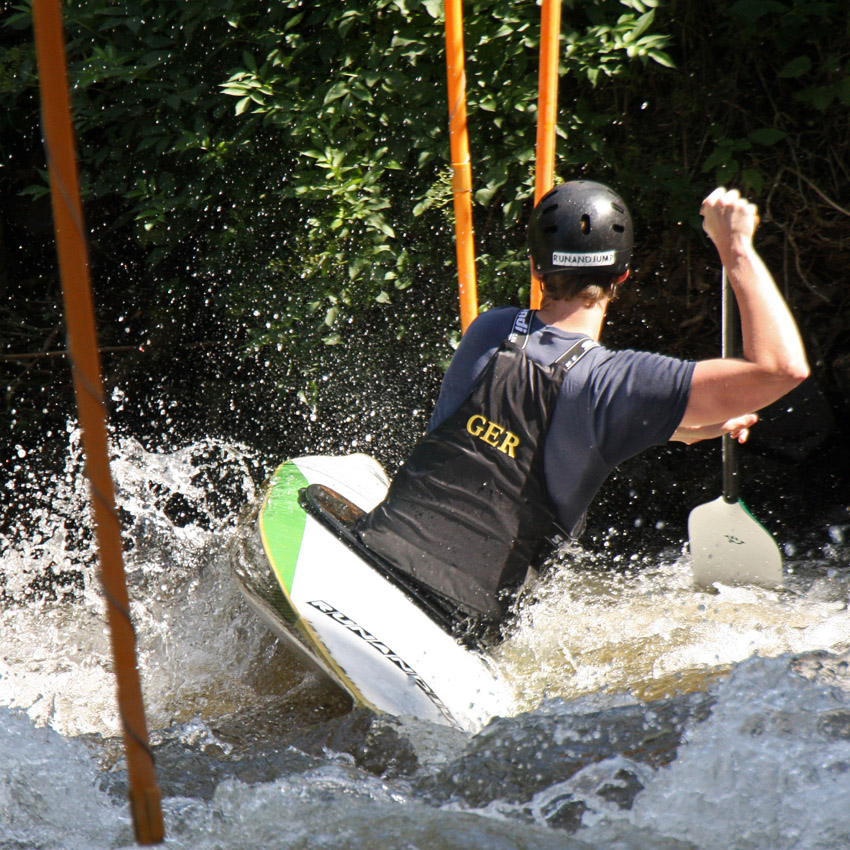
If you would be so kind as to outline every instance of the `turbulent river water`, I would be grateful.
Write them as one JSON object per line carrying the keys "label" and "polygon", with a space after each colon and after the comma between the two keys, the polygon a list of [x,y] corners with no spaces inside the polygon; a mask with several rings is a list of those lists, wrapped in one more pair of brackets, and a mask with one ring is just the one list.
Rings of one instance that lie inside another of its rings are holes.
{"label": "turbulent river water", "polygon": [[[700,592],[691,587],[687,556],[678,550],[635,559],[578,551],[554,568],[535,599],[527,601],[512,637],[494,653],[494,663],[516,693],[514,710],[473,735],[412,720],[369,715],[317,679],[282,648],[247,608],[232,576],[229,547],[241,507],[257,500],[266,462],[242,446],[208,439],[176,450],[152,452],[130,437],[114,438],[114,467],[125,530],[127,568],[145,697],[170,848],[303,848],[433,850],[444,848],[645,848],[655,850],[819,850],[850,847],[850,551],[844,526],[826,526],[817,552],[788,557],[789,581],[782,592],[743,587]],[[70,425],[68,463],[61,473],[40,471],[38,458],[23,445],[7,487],[6,520],[0,542],[3,606],[0,615],[0,849],[102,850],[133,845],[103,613],[90,537],[77,431]]]}

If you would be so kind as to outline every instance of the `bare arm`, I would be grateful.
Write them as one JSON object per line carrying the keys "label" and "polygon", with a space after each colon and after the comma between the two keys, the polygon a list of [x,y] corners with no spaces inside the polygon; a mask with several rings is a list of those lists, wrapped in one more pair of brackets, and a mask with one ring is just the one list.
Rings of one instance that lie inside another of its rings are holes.
{"label": "bare arm", "polygon": [[749,431],[758,420],[757,414],[751,413],[712,425],[696,426],[684,426],[680,425],[670,438],[671,441],[679,441],[689,445],[703,440],[716,438],[727,434],[740,443],[745,443],[749,436]]}
{"label": "bare arm", "polygon": [[753,247],[752,238],[756,223],[756,207],[740,197],[738,192],[717,188],[703,203],[704,228],[716,246],[739,305],[743,339],[743,358],[705,360],[697,363],[693,375],[689,399],[680,427],[689,428],[711,426],[762,408],[786,394],[808,376],[809,370],[803,345],[795,322],[769,272]]}

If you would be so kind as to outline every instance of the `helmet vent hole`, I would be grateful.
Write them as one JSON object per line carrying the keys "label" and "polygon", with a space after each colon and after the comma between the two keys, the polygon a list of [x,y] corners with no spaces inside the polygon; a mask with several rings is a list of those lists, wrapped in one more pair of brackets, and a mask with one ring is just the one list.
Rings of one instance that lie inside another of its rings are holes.
{"label": "helmet vent hole", "polygon": [[591,230],[591,222],[589,214],[583,214],[580,220],[581,224],[580,225],[581,232],[584,234],[589,234]]}
{"label": "helmet vent hole", "polygon": [[622,233],[625,231],[625,227],[621,224],[615,224],[611,226],[613,227],[612,228],[615,232]]}
{"label": "helmet vent hole", "polygon": [[549,225],[543,228],[543,232],[549,234],[553,234],[557,232],[557,226],[555,225]]}
{"label": "helmet vent hole", "polygon": [[621,214],[625,214],[625,209],[621,206],[613,202],[612,202],[611,206],[618,212]]}
{"label": "helmet vent hole", "polygon": [[553,212],[558,209],[558,203],[548,205],[542,212],[541,215],[545,215],[549,214]]}

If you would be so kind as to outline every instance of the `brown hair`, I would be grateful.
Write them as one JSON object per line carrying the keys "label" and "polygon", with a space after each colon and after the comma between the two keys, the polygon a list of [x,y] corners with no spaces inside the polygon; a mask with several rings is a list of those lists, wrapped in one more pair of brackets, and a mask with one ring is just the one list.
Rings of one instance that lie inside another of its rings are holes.
{"label": "brown hair", "polygon": [[612,276],[608,274],[597,274],[582,272],[566,272],[560,271],[545,275],[542,279],[544,296],[556,300],[570,300],[577,297],[581,297],[590,305],[597,303],[606,297],[613,298],[617,288],[618,276]]}

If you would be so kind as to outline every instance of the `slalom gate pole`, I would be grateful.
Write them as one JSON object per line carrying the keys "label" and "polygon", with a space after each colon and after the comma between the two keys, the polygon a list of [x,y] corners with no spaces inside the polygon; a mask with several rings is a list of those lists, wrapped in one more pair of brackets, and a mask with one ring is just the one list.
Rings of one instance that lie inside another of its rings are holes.
{"label": "slalom gate pole", "polygon": [[452,184],[455,219],[456,245],[461,325],[464,333],[478,313],[471,198],[472,184],[469,148],[465,89],[466,85],[463,41],[462,0],[445,0],[446,53],[448,82],[450,146],[452,170]]}
{"label": "slalom gate pole", "polygon": [[[539,72],[534,205],[552,188],[554,181],[554,170],[558,97],[558,74],[560,54],[561,0],[543,0],[541,10],[541,22]],[[533,309],[539,308],[542,300],[542,289],[538,281],[532,275],[530,291],[530,302]]]}
{"label": "slalom gate pole", "polygon": [[164,839],[160,792],[156,783],[152,753],[149,745],[136,658],[136,639],[130,617],[120,531],[108,455],[106,420],[88,266],[88,256],[80,198],[70,104],[60,0],[33,0],[33,18],[41,95],[43,136],[48,165],[59,266],[66,317],[67,338],[90,489],[115,672],[117,680],[118,706],[123,727],[129,786],[128,792],[137,843],[154,845]]}

